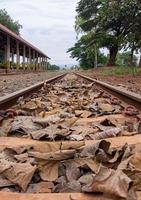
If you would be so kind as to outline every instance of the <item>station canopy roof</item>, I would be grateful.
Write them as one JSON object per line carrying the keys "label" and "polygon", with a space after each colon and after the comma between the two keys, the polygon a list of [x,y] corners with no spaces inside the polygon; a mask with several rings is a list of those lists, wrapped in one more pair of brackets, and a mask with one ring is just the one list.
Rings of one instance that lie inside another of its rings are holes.
{"label": "station canopy roof", "polygon": [[48,56],[39,49],[34,46],[25,40],[20,36],[15,33],[6,27],[1,24],[0,25],[0,31],[2,31],[2,32],[7,34],[13,38],[14,39],[19,41],[20,42],[33,49],[42,55],[49,58],[50,59]]}

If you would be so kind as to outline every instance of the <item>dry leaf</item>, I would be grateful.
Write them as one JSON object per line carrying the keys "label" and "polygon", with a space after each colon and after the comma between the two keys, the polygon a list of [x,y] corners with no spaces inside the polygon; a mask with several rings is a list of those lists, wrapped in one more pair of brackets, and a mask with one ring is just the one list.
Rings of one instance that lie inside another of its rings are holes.
{"label": "dry leaf", "polygon": [[98,108],[99,106],[99,109],[103,112],[111,112],[115,109],[114,108],[113,106],[109,104],[99,103]]}
{"label": "dry leaf", "polygon": [[40,182],[36,184],[30,184],[27,190],[27,193],[51,193],[54,186],[52,182]]}
{"label": "dry leaf", "polygon": [[114,171],[114,170],[103,167],[101,167],[99,171],[96,175],[93,180],[93,182],[91,185],[85,186],[82,189],[83,191],[88,192],[100,192],[108,194],[119,197],[124,198],[126,199],[128,196],[129,190],[132,182],[130,178],[124,174],[121,170]]}
{"label": "dry leaf", "polygon": [[40,162],[38,167],[39,169],[39,173],[41,177],[42,180],[45,181],[55,181],[58,177],[58,172],[59,162],[57,161],[42,161],[44,162]]}
{"label": "dry leaf", "polygon": [[36,168],[36,166],[33,166],[27,163],[28,164],[24,163],[21,163],[23,164],[9,162],[5,160],[2,160],[3,165],[5,164],[6,166],[5,170],[3,172],[4,177],[5,177],[10,181],[15,184],[21,187],[22,190],[25,191],[33,176],[35,172]]}
{"label": "dry leaf", "polygon": [[110,138],[119,136],[121,133],[121,129],[119,128],[111,128],[107,130],[104,130],[106,131],[96,133],[93,137],[93,139],[99,140],[102,139]]}
{"label": "dry leaf", "polygon": [[31,152],[32,151],[28,152],[28,155],[31,157],[37,158],[35,159],[46,160],[52,160],[56,161],[54,160],[59,161],[73,158],[75,154],[76,151],[74,150],[63,150],[61,151],[47,153]]}

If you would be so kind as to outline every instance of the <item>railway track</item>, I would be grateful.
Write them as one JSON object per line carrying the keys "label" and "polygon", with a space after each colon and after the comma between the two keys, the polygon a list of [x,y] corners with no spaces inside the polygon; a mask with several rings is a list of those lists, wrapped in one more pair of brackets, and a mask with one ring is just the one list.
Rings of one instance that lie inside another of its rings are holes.
{"label": "railway track", "polygon": [[44,199],[52,200],[57,198],[73,200],[78,199],[101,199],[105,200],[116,199],[140,199],[140,186],[141,180],[140,169],[141,163],[140,154],[141,136],[140,105],[141,97],[124,91],[119,91],[119,89],[109,85],[76,73],[74,74],[63,74],[47,81],[28,88],[0,99],[0,135],[1,133],[0,143],[0,199]]}

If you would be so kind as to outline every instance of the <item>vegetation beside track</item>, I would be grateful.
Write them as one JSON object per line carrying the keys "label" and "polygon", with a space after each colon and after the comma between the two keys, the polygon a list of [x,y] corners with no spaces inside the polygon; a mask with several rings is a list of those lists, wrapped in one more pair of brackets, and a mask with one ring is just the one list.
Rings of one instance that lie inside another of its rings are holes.
{"label": "vegetation beside track", "polygon": [[108,68],[109,69],[105,68],[103,69],[101,73],[101,75],[105,77],[110,76],[120,77],[130,75],[134,76],[138,75],[141,71],[141,69],[136,67],[130,67],[118,66],[120,67]]}

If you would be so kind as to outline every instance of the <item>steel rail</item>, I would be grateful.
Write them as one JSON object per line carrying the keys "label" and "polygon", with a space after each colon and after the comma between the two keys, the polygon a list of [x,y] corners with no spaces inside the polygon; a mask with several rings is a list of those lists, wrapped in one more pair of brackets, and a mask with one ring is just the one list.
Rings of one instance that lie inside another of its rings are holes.
{"label": "steel rail", "polygon": [[90,82],[93,82],[98,86],[105,91],[106,91],[116,97],[120,99],[124,102],[135,107],[139,110],[141,111],[141,95],[137,94],[133,92],[128,91],[124,89],[120,88],[116,86],[111,85],[102,81],[97,80],[81,74],[75,72],[74,74],[79,77],[84,79]]}
{"label": "steel rail", "polygon": [[20,90],[7,95],[2,97],[0,97],[0,109],[7,109],[16,104],[19,97],[26,97],[30,95],[31,93],[36,92],[40,89],[41,89],[44,84],[44,82],[48,83],[52,83],[57,81],[63,78],[66,74],[67,73],[62,73],[64,74],[59,75],[42,82],[38,82],[38,83],[33,85]]}

